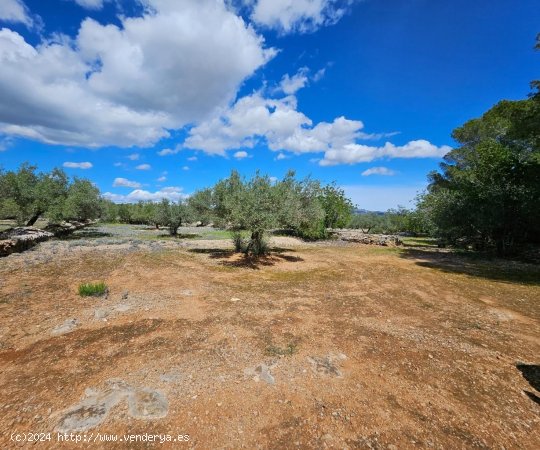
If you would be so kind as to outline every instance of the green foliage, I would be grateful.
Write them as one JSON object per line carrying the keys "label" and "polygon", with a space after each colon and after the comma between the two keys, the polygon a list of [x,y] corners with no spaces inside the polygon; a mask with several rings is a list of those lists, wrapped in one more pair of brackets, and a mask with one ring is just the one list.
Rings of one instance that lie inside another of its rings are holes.
{"label": "green foliage", "polygon": [[234,170],[229,177],[218,182],[212,190],[212,201],[207,203],[212,205],[215,223],[234,231],[247,230],[252,234],[247,243],[243,242],[239,235],[235,233],[233,242],[237,250],[243,249],[248,254],[258,256],[267,253],[269,249],[265,237],[267,231],[278,227],[293,230],[297,235],[309,239],[318,239],[326,236],[326,212],[323,202],[327,198],[327,210],[335,214],[330,223],[337,223],[341,220],[345,220],[350,203],[344,196],[342,191],[333,186],[321,190],[320,183],[309,178],[296,181],[294,172],[290,172],[280,181],[274,182],[268,177],[258,173],[249,180],[242,179]]}
{"label": "green foliage", "polygon": [[35,167],[24,162],[17,171],[0,172],[0,216],[4,217],[13,218],[20,224],[33,225],[42,216],[46,216],[53,224],[70,218],[89,219],[97,217],[100,212],[99,192],[88,180],[76,179],[71,182],[65,173],[60,169],[55,169],[47,173],[37,173]]}
{"label": "green foliage", "polygon": [[522,101],[502,101],[481,117],[470,121],[454,131],[453,137],[462,145],[447,154],[439,172],[431,173],[428,191],[420,200],[419,207],[432,224],[436,235],[452,243],[464,242],[473,244],[476,248],[496,247],[499,254],[510,253],[523,242],[538,240],[540,231],[540,104],[536,98]]}
{"label": "green foliage", "polygon": [[202,190],[197,191],[192,195],[188,199],[187,203],[192,212],[195,219],[200,222],[202,226],[207,225],[212,222],[213,218],[213,194],[211,188],[207,188]]}
{"label": "green foliage", "polygon": [[187,204],[181,201],[174,203],[164,198],[160,203],[156,205],[154,212],[154,223],[164,226],[167,226],[171,235],[176,236],[179,227],[181,227],[183,223],[190,222],[193,217],[190,209]]}
{"label": "green foliage", "polygon": [[108,288],[104,282],[100,282],[96,283],[86,283],[79,285],[78,290],[79,295],[83,297],[92,296],[100,296],[104,295],[108,292]]}
{"label": "green foliage", "polygon": [[356,214],[353,215],[348,225],[349,228],[359,229],[366,233],[384,234],[409,233],[414,235],[421,234],[428,234],[430,231],[430,224],[421,210],[410,210],[400,206],[396,209],[391,209],[384,213],[368,212]]}
{"label": "green foliage", "polygon": [[240,231],[234,231],[232,234],[232,239],[231,237],[234,246],[235,252],[245,252],[247,248],[247,243],[242,234]]}
{"label": "green foliage", "polygon": [[68,188],[67,197],[64,202],[62,214],[63,218],[82,221],[95,219],[100,216],[102,204],[100,198],[100,193],[98,188],[93,185],[90,181],[76,178]]}
{"label": "green foliage", "polygon": [[322,188],[319,197],[320,201],[325,213],[324,226],[326,228],[343,228],[350,222],[354,206],[350,200],[345,195],[344,191],[336,186],[335,184],[331,184]]}

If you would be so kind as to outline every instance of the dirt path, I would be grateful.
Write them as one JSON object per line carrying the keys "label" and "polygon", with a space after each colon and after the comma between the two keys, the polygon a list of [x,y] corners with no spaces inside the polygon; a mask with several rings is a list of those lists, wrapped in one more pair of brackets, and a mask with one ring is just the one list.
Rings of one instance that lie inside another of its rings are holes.
{"label": "dirt path", "polygon": [[[39,249],[23,257],[3,259],[0,268],[0,409],[0,448],[25,448],[10,441],[11,432],[52,432],[52,441],[36,444],[31,448],[58,448],[56,431],[84,433],[189,435],[189,442],[167,444],[115,442],[86,444],[90,448],[360,448],[383,449],[420,448],[476,448],[535,449],[540,447],[540,411],[538,385],[540,345],[540,286],[534,270],[528,283],[516,282],[500,268],[489,271],[479,263],[468,265],[453,257],[362,246],[299,246],[290,240],[274,257],[257,265],[247,265],[227,252],[225,243],[202,244],[162,247],[81,247],[59,250],[51,259]],[[80,282],[104,280],[111,289],[107,298],[81,298],[75,293]]]}

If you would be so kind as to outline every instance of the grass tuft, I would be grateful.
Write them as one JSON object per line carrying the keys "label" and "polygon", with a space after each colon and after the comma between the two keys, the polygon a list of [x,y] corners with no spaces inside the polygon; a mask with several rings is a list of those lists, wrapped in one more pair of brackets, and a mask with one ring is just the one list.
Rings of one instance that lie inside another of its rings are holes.
{"label": "grass tuft", "polygon": [[84,283],[79,286],[78,291],[79,295],[83,297],[94,296],[101,296],[106,294],[108,290],[107,285],[103,282],[96,283]]}
{"label": "grass tuft", "polygon": [[291,356],[297,352],[298,351],[297,344],[295,343],[290,343],[284,348],[282,348],[278,346],[274,345],[269,345],[266,349],[266,354],[269,356]]}

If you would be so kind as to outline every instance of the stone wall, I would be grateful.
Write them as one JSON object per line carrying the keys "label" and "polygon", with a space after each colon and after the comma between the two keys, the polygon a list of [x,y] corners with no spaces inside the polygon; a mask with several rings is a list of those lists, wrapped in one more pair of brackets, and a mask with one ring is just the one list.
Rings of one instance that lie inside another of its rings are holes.
{"label": "stone wall", "polygon": [[59,237],[67,235],[90,224],[91,223],[73,222],[67,222],[57,225],[50,225],[43,229],[32,227],[20,227],[12,228],[0,233],[0,257],[8,256],[13,253],[17,253],[25,251],[39,243],[47,240],[53,237]]}
{"label": "stone wall", "polygon": [[342,230],[332,230],[332,233],[339,239],[343,240],[343,241],[360,243],[369,245],[390,246],[399,246],[403,244],[399,236],[393,235],[371,234],[366,234],[359,230],[354,230],[344,229]]}

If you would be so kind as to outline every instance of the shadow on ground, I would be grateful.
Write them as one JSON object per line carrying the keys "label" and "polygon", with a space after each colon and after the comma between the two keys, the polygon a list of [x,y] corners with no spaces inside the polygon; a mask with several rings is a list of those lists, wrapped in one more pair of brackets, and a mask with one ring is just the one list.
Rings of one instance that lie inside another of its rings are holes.
{"label": "shadow on ground", "polygon": [[78,231],[72,234],[67,235],[59,237],[60,240],[72,240],[89,239],[93,239],[109,237],[114,236],[110,233],[107,233],[98,231],[88,230],[83,231]]}
{"label": "shadow on ground", "polygon": [[488,258],[484,255],[458,253],[446,251],[437,251],[437,249],[405,248],[400,251],[400,257],[407,259],[417,260],[415,263],[420,266],[438,270],[449,273],[455,273],[462,274],[494,280],[523,284],[540,285],[540,265],[526,263],[498,258]]}
{"label": "shadow on ground", "polygon": [[189,249],[190,252],[202,254],[208,254],[211,259],[216,259],[221,260],[220,264],[227,267],[248,268],[257,270],[265,266],[272,266],[281,261],[292,262],[301,262],[305,260],[301,257],[290,255],[285,253],[291,253],[295,250],[288,249],[276,248],[271,250],[271,254],[257,258],[249,256],[243,256],[231,250],[217,249]]}
{"label": "shadow on ground", "polygon": [[[525,378],[532,388],[539,392],[540,392],[540,365],[517,363],[516,367],[521,373],[524,378]],[[532,400],[536,403],[540,405],[540,397],[534,393],[526,390],[523,392]]]}

